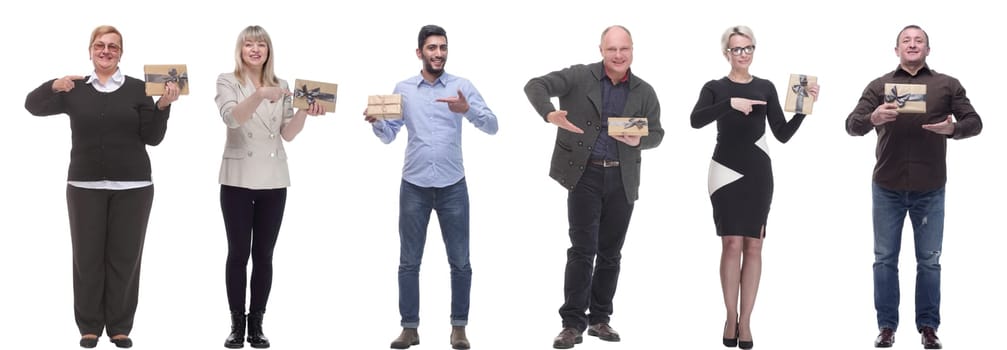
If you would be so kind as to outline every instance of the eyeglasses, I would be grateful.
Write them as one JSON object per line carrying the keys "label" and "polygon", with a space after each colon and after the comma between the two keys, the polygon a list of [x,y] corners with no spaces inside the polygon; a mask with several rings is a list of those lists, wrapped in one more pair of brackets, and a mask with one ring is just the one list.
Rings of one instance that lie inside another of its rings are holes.
{"label": "eyeglasses", "polygon": [[121,46],[114,43],[110,43],[106,44],[101,42],[97,42],[92,44],[91,48],[95,51],[102,51],[106,49],[110,52],[117,53],[121,51]]}
{"label": "eyeglasses", "polygon": [[755,45],[749,45],[751,46],[729,48],[724,51],[729,52],[734,56],[738,56],[742,54],[742,52],[749,55],[753,53],[755,49]]}

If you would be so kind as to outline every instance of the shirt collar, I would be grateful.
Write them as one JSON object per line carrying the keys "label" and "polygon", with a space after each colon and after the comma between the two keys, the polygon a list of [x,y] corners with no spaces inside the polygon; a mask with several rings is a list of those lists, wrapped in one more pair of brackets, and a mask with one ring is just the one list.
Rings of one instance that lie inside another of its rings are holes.
{"label": "shirt collar", "polygon": [[[896,76],[908,76],[910,77],[915,76],[905,70],[903,68],[900,64],[893,73],[893,77]],[[915,77],[925,73],[928,75],[932,75],[932,71],[927,64],[923,64],[925,65],[919,69]]]}
{"label": "shirt collar", "polygon": [[440,85],[445,88],[450,76],[447,72],[443,72],[434,82],[430,83],[425,80],[422,74],[416,75],[416,85],[419,86],[423,84],[434,86]]}
{"label": "shirt collar", "polygon": [[[602,69],[599,78],[600,81],[604,81],[611,82],[611,80],[606,73],[604,69],[604,64],[602,61]],[[630,77],[632,74],[631,67],[624,76],[618,83],[626,83],[629,81]]]}
{"label": "shirt collar", "polygon": [[[121,72],[121,70],[117,67],[116,71],[111,77],[108,82],[104,83],[104,87],[108,88],[121,86],[124,82],[124,76]],[[101,83],[98,79],[96,71],[92,71],[85,83],[90,84],[96,83],[100,85]]]}

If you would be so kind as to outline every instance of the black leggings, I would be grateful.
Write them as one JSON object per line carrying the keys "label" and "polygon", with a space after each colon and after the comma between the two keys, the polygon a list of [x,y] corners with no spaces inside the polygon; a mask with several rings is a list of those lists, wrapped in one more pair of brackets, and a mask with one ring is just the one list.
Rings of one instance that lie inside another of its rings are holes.
{"label": "black leggings", "polygon": [[228,254],[226,264],[225,280],[230,311],[245,312],[247,265],[251,255],[253,266],[251,277],[251,302],[249,310],[253,312],[264,312],[271,287],[272,277],[272,262],[273,252],[280,228],[285,206],[286,188],[258,190],[222,185],[220,193],[220,203],[225,225],[228,244]]}

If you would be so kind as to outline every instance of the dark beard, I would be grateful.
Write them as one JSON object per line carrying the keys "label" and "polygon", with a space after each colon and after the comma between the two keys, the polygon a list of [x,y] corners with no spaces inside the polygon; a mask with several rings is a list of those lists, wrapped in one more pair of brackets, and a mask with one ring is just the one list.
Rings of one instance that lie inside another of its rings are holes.
{"label": "dark beard", "polygon": [[[434,69],[432,65],[429,60],[424,60],[424,71],[434,76],[438,76],[439,77],[444,72],[444,68],[438,69]],[[446,60],[444,60],[443,63],[446,63]],[[442,67],[444,66],[442,63]]]}

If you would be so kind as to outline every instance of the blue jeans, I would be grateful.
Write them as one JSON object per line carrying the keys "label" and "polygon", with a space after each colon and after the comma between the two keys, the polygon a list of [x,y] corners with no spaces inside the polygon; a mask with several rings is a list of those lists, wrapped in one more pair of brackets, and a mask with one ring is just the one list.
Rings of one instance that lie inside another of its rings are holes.
{"label": "blue jeans", "polygon": [[400,189],[399,227],[400,241],[400,262],[398,270],[399,296],[399,307],[401,318],[401,326],[405,328],[417,328],[419,324],[419,272],[426,239],[426,233],[431,211],[436,209],[451,273],[451,288],[452,296],[450,320],[452,326],[466,326],[468,318],[472,272],[469,259],[469,202],[466,182],[464,178],[455,184],[442,188],[432,188],[420,187],[403,180]]}
{"label": "blue jeans", "polygon": [[898,275],[898,260],[901,244],[902,231],[907,211],[913,227],[917,273],[916,278],[915,308],[917,330],[927,326],[937,329],[940,322],[939,308],[940,300],[940,275],[941,267],[939,263],[942,247],[944,216],[945,187],[927,191],[892,191],[872,183],[874,237],[875,261],[873,265],[874,297],[879,328],[897,329],[899,317],[898,310],[900,295]]}

